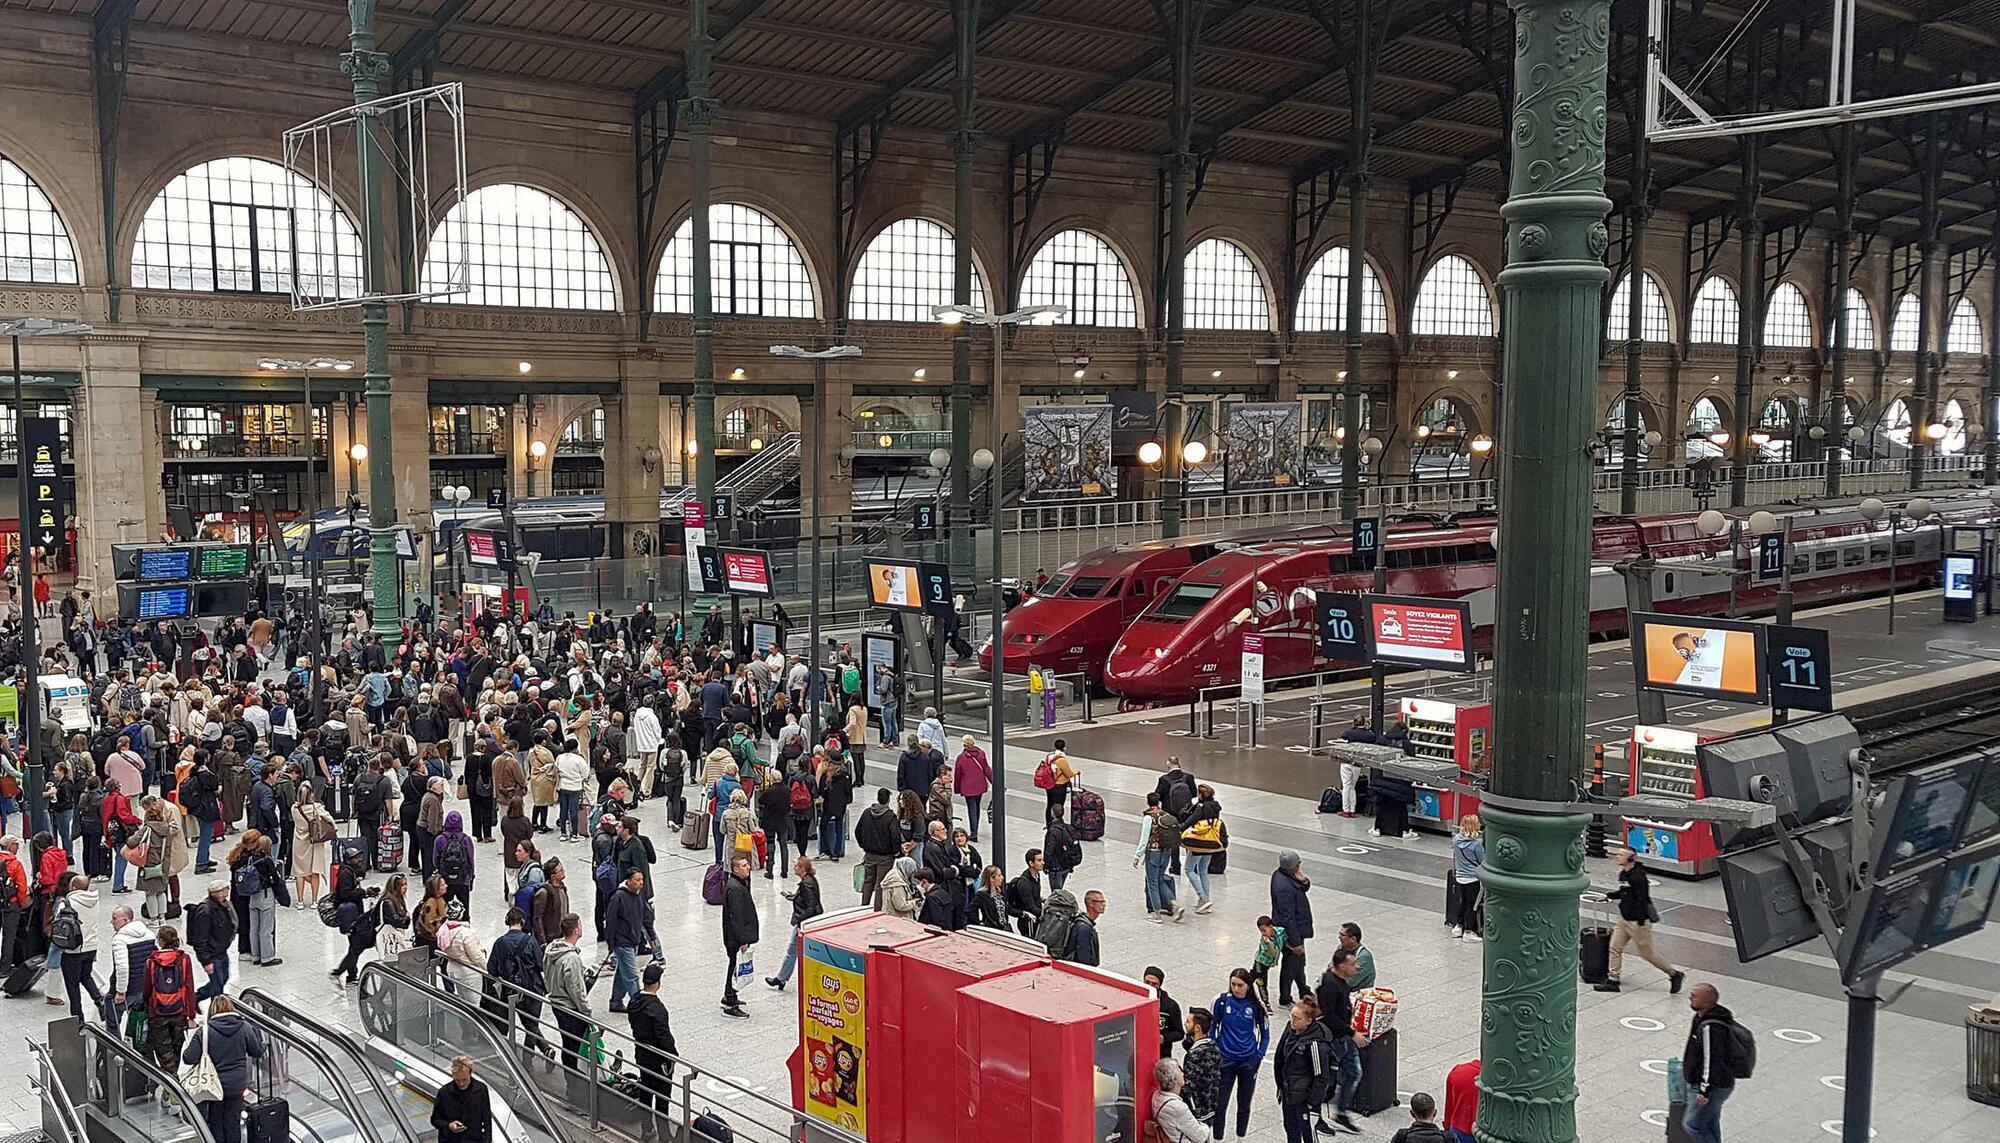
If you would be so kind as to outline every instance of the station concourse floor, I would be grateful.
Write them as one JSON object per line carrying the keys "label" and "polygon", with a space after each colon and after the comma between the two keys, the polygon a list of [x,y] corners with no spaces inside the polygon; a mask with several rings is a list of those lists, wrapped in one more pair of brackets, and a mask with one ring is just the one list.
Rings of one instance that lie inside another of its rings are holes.
{"label": "station concourse floor", "polygon": [[[1451,939],[1440,920],[1446,839],[1426,834],[1395,842],[1369,837],[1367,821],[1314,813],[1319,782],[1293,773],[1307,758],[1279,750],[1231,769],[1197,755],[1190,769],[1217,788],[1232,840],[1230,871],[1217,878],[1213,913],[1155,926],[1143,914],[1143,874],[1130,862],[1141,810],[1171,743],[1134,724],[1068,736],[1085,785],[1106,796],[1109,828],[1105,842],[1089,844],[1071,890],[1103,889],[1111,904],[1101,923],[1104,967],[1137,978],[1148,964],[1166,969],[1166,989],[1185,1006],[1209,1003],[1223,989],[1229,968],[1249,964],[1256,940],[1254,918],[1269,908],[1268,881],[1279,850],[1298,850],[1313,884],[1316,935],[1308,944],[1308,976],[1318,979],[1341,921],[1358,921],[1376,958],[1381,983],[1400,993],[1398,1090],[1442,1095],[1447,1069],[1478,1054],[1480,943]],[[1782,1143],[1838,1138],[1845,1002],[1824,946],[1810,944],[1749,965],[1737,964],[1717,883],[1657,878],[1654,892],[1663,916],[1656,947],[1698,981],[1714,981],[1726,1002],[1759,1036],[1759,1070],[1727,1105],[1727,1138]],[[789,932],[781,882],[753,882],[763,924],[746,1022],[724,1018],[717,1003],[724,964],[717,911],[700,902],[700,879],[709,855],[683,850],[664,828],[661,804],[649,801],[639,811],[660,853],[655,872],[659,927],[670,971],[664,994],[683,1055],[781,1099],[789,1092],[784,1063],[796,1038],[796,991],[777,995],[760,982],[780,964]],[[2000,1137],[2000,1111],[1965,1098],[1963,1014],[2000,990],[2000,925],[1890,973],[1888,987],[1913,982],[1880,1016],[1875,1103],[1876,1138],[1931,1143],[1988,1143]],[[1663,1138],[1666,1059],[1679,1055],[1689,1022],[1685,995],[1670,996],[1656,971],[1633,956],[1625,968],[1626,991],[1612,996],[1578,986],[1578,1137],[1590,1143],[1635,1143]],[[235,966],[231,989],[254,984],[346,1027],[358,1027],[355,991],[330,985],[325,974],[344,952],[344,941],[305,911],[279,915],[281,967]],[[0,1040],[0,1132],[33,1126],[39,1115],[25,1042],[56,1009],[30,998],[0,1001],[0,1015],[19,1031]],[[1006,752],[1012,874],[1024,847],[1039,844],[1042,795],[1030,782],[1041,748],[1023,741]],[[502,931],[497,847],[481,846],[473,919],[487,941]],[[1259,1074],[1249,1139],[1283,1139],[1268,1066]],[[822,892],[830,908],[851,904],[852,861],[821,865]],[[1401,1107],[1360,1121],[1364,1139],[1386,1140],[1410,1119]],[[565,858],[578,885],[587,859],[582,843],[553,843],[543,848]],[[1853,635],[1891,664],[1915,659],[1857,628]],[[1912,635],[1941,627],[1917,605],[1904,610]],[[864,776],[886,777],[894,758],[875,748]],[[1610,861],[1590,861],[1593,884],[1615,882]],[[140,903],[139,895],[105,895],[97,923],[105,924],[113,902]],[[1252,768],[1288,772],[1258,784],[1234,776]],[[610,985],[601,980],[590,998],[602,1014]],[[580,913],[588,908],[588,891],[572,898]],[[1835,635],[1838,656],[1851,636]]]}

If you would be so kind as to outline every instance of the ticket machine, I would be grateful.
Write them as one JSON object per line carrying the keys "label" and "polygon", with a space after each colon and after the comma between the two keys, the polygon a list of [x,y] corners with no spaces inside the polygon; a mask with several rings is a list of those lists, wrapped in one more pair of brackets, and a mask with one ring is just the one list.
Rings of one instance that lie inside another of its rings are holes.
{"label": "ticket machine", "polygon": [[[1491,764],[1492,736],[1492,709],[1490,704],[1456,704],[1435,699],[1405,698],[1400,702],[1400,713],[1407,731],[1412,755],[1429,760],[1451,762],[1469,776],[1485,775]],[[1449,833],[1463,815],[1478,812],[1478,797],[1417,784],[1410,814],[1411,825]]]}
{"label": "ticket machine", "polygon": [[[1695,800],[1705,796],[1697,765],[1697,752],[1702,739],[1694,731],[1662,726],[1635,725],[1628,752],[1631,792]],[[1719,853],[1712,828],[1708,823],[1626,817],[1624,821],[1624,842],[1651,868],[1698,876],[1713,872]]]}

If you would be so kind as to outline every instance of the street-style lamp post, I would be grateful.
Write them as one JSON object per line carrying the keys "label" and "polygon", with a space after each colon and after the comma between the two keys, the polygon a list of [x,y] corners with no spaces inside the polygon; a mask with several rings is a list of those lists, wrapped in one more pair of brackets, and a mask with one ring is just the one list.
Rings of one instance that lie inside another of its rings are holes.
{"label": "street-style lamp post", "polygon": [[1008,868],[1006,851],[1004,665],[1003,535],[1004,431],[1000,415],[1004,381],[1004,326],[1054,323],[1067,313],[1066,307],[1051,305],[1032,306],[1000,315],[956,305],[933,306],[933,315],[948,326],[963,323],[990,326],[994,336],[990,397],[991,447],[977,450],[970,459],[974,469],[986,471],[990,496],[989,523],[991,542],[990,651],[991,655],[989,688],[992,772],[993,861],[1004,869]]}
{"label": "street-style lamp post", "polygon": [[322,356],[303,361],[274,357],[259,359],[258,368],[265,372],[297,373],[301,376],[305,411],[306,490],[303,508],[308,523],[304,550],[307,563],[309,620],[309,667],[311,674],[307,697],[310,725],[317,727],[323,722],[322,696],[322,661],[324,640],[322,624],[323,598],[322,560],[317,548],[317,513],[320,508],[314,469],[316,449],[314,430],[315,412],[312,396],[312,372],[317,371],[349,372],[353,369],[353,361]]}
{"label": "street-style lamp post", "polygon": [[807,695],[809,741],[820,743],[820,707],[826,688],[820,656],[822,503],[823,497],[823,438],[831,419],[826,416],[825,403],[826,361],[861,357],[862,349],[851,345],[837,345],[823,350],[809,351],[795,345],[773,345],[768,350],[773,356],[811,361],[813,369],[812,400],[818,423],[811,427],[809,464],[811,505],[810,522],[810,603],[808,617],[809,628],[806,661],[809,669]]}
{"label": "street-style lamp post", "polygon": [[1592,523],[1592,444],[1606,268],[1605,136],[1610,0],[1509,0],[1515,14],[1515,91],[1510,120],[1509,192],[1502,208],[1509,262],[1503,273],[1503,409],[1494,437],[1501,460],[1500,504],[1508,535],[1497,556],[1495,740],[1507,745],[1495,759],[1482,811],[1486,832],[1486,940],[1482,947],[1481,1089],[1475,1133],[1484,1143],[1574,1143],[1578,896],[1586,887],[1582,816],[1563,811],[1583,769]]}
{"label": "street-style lamp post", "polygon": [[20,752],[23,786],[26,794],[31,833],[50,827],[45,791],[46,773],[40,721],[41,705],[37,680],[41,647],[33,597],[35,545],[31,541],[31,485],[24,429],[27,421],[20,347],[22,337],[82,337],[95,331],[86,323],[32,317],[0,320],[0,333],[8,337],[11,344],[16,447],[18,582],[15,594],[21,617],[19,710],[21,723]]}

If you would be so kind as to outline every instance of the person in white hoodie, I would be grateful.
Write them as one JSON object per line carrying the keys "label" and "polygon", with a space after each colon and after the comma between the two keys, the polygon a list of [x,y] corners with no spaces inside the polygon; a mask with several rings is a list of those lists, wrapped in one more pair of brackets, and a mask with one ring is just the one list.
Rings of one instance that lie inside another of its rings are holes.
{"label": "person in white hoodie", "polygon": [[63,951],[61,981],[66,988],[71,1014],[80,1018],[85,1015],[80,1003],[81,992],[87,991],[92,999],[94,1011],[103,1011],[104,997],[93,975],[95,959],[102,946],[101,935],[92,922],[92,915],[99,902],[99,892],[90,886],[89,878],[81,874],[70,874],[67,890],[57,907],[58,915],[69,914],[77,918],[83,943],[76,949]]}
{"label": "person in white hoodie", "polygon": [[637,762],[633,770],[637,784],[636,792],[641,799],[651,795],[663,734],[658,715],[649,704],[638,703],[633,711],[630,730],[627,739],[630,750]]}
{"label": "person in white hoodie", "polygon": [[112,910],[111,923],[113,928],[111,985],[112,999],[120,1010],[133,1008],[144,997],[133,994],[133,990],[144,983],[140,967],[157,948],[155,933],[137,919],[129,906],[121,905]]}

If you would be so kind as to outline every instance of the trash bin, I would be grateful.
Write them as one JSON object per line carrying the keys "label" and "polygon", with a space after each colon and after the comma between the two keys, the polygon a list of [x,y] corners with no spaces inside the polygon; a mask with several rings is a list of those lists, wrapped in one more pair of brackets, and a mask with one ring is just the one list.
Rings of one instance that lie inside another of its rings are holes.
{"label": "trash bin", "polygon": [[2000,1024],[1983,1022],[1969,1017],[1966,1021],[1966,1086],[1968,1098],[1987,1105],[2000,1106]]}

